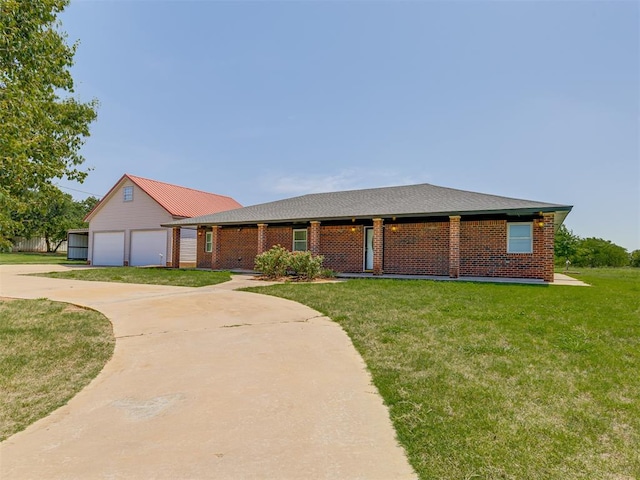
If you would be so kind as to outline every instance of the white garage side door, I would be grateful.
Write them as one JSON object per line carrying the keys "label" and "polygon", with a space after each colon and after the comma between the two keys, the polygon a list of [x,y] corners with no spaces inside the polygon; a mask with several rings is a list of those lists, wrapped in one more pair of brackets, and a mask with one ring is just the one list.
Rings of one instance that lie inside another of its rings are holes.
{"label": "white garage side door", "polygon": [[93,237],[92,260],[92,265],[101,266],[122,266],[124,261],[124,232],[95,232]]}
{"label": "white garage side door", "polygon": [[130,266],[166,265],[167,257],[167,230],[158,230],[154,231],[131,231],[131,243]]}

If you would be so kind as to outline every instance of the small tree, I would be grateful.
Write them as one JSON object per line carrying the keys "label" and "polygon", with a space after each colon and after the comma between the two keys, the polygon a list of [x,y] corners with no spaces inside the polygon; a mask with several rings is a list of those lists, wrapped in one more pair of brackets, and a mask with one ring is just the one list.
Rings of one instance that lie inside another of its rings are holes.
{"label": "small tree", "polygon": [[573,262],[573,258],[578,248],[581,239],[564,225],[561,225],[555,234],[555,243],[554,247],[556,263],[560,263],[561,264],[568,260]]}
{"label": "small tree", "polygon": [[630,265],[633,267],[640,267],[640,250],[634,250],[630,255]]}

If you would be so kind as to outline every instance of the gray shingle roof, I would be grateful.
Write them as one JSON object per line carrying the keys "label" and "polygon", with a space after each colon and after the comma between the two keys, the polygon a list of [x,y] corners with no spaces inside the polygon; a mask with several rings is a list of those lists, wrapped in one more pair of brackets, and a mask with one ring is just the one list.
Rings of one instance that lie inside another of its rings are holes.
{"label": "gray shingle roof", "polygon": [[468,214],[499,213],[528,214],[539,211],[550,212],[565,212],[562,218],[571,210],[571,206],[497,196],[425,184],[310,194],[177,221],[167,225],[183,225],[276,223],[298,221],[385,217],[405,217]]}

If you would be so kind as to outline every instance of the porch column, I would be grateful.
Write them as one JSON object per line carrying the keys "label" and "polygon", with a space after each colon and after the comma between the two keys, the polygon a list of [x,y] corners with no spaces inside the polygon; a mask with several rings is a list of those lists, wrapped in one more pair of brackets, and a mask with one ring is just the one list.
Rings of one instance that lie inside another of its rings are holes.
{"label": "porch column", "polygon": [[460,216],[450,216],[449,233],[449,276],[452,278],[458,278],[460,274]]}
{"label": "porch column", "polygon": [[373,275],[383,275],[383,250],[384,246],[383,229],[383,218],[373,218]]}
{"label": "porch column", "polygon": [[212,250],[211,267],[213,270],[217,270],[221,269],[221,246],[220,231],[221,227],[214,225],[212,228]]}
{"label": "porch column", "polygon": [[555,240],[554,217],[554,213],[545,213],[543,216],[543,220],[544,224],[542,228],[543,244],[543,280],[546,282],[554,282],[554,246]]}
{"label": "porch column", "polygon": [[320,251],[320,221],[310,221],[309,244],[309,249],[313,255],[319,255]]}
{"label": "porch column", "polygon": [[268,224],[257,224],[258,230],[258,241],[257,254],[259,255],[267,250],[267,228]]}
{"label": "porch column", "polygon": [[179,268],[180,264],[180,249],[181,231],[181,227],[174,227],[172,230],[172,245],[171,268]]}

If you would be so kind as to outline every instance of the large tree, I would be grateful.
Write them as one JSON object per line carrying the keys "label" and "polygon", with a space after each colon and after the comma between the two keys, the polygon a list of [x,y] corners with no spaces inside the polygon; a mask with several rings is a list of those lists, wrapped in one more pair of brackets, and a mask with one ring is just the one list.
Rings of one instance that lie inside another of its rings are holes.
{"label": "large tree", "polygon": [[27,212],[32,193],[49,189],[54,180],[65,178],[82,182],[88,173],[80,167],[85,160],[78,152],[89,132],[89,126],[96,117],[96,100],[84,103],[72,97],[74,85],[70,70],[78,43],[68,45],[66,34],[59,30],[58,14],[68,5],[68,0],[0,0],[0,247],[7,246],[8,241],[21,229],[17,218]]}
{"label": "large tree", "polygon": [[84,218],[97,203],[98,199],[94,197],[89,197],[82,201],[74,201],[71,195],[64,193],[54,186],[31,192],[31,198],[25,201],[26,211],[19,215],[20,229],[18,233],[25,238],[44,237],[48,252],[55,252],[66,239],[68,230],[78,228],[85,228],[89,225],[84,222]]}

